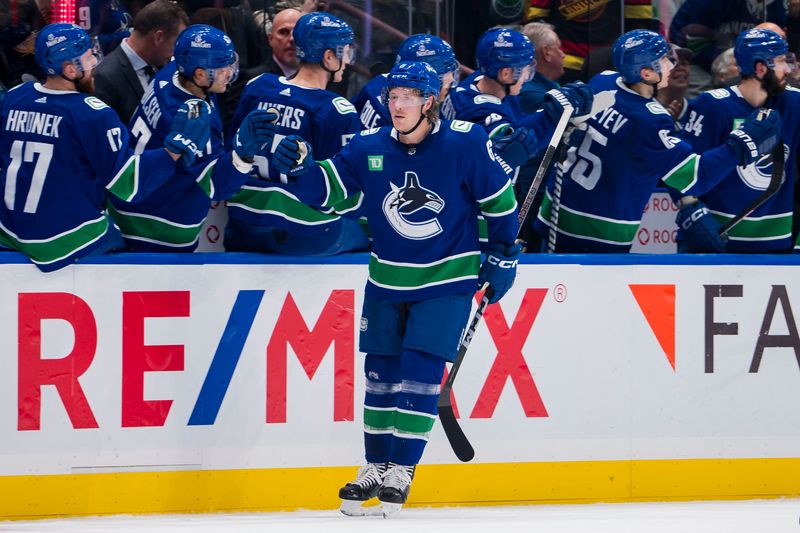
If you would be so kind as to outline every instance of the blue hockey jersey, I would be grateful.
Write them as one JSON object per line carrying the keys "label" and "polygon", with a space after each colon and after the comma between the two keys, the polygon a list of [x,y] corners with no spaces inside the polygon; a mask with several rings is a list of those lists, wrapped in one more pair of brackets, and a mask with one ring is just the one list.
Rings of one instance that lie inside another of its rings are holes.
{"label": "blue hockey jersey", "polygon": [[[730,230],[726,250],[732,252],[760,252],[787,251],[791,249],[792,220],[794,205],[794,181],[796,174],[796,149],[800,141],[800,90],[788,88],[774,99],[771,106],[780,112],[785,155],[784,181],[779,190],[755,211]],[[727,89],[717,89],[703,93],[690,102],[685,115],[681,137],[691,144],[696,151],[703,151],[724,142],[731,130],[736,128],[754,109],[743,97],[737,86]],[[745,167],[737,166],[726,173],[720,184],[701,197],[719,222],[724,223],[743,211],[752,201],[763,193],[769,184],[772,172],[772,155],[766,155],[756,162]]]}
{"label": "blue hockey jersey", "polygon": [[365,130],[392,125],[391,116],[388,109],[381,101],[382,92],[387,83],[387,74],[381,74],[371,79],[362,89],[356,97],[354,101],[354,105],[359,114],[362,125]]}
{"label": "blue hockey jersey", "polygon": [[[208,214],[212,200],[223,200],[237,193],[249,175],[238,170],[233,164],[233,153],[224,151],[222,123],[214,95],[207,100],[211,108],[211,137],[205,149],[189,167],[177,164],[174,176],[147,198],[130,203],[113,198],[109,210],[125,237],[128,248],[137,251],[161,251],[192,252],[197,246],[201,229]],[[136,153],[162,145],[169,131],[177,109],[186,101],[197,98],[180,86],[174,60],[160,71],[149,86],[131,120],[131,144]]]}
{"label": "blue hockey jersey", "polygon": [[[656,99],[643,97],[625,85],[618,73],[607,71],[592,78],[590,84],[594,92],[615,90],[615,104],[589,119],[585,136],[577,147],[570,147],[563,163],[563,175],[558,214],[557,242],[560,250],[579,252],[628,252],[639,227],[645,205],[660,179],[667,185],[685,194],[701,194],[717,184],[724,174],[736,166],[737,158],[733,149],[725,144],[696,155],[690,145],[676,137],[675,125],[666,109]],[[554,181],[549,181],[536,223],[537,229],[545,235],[550,224],[553,199]]]}
{"label": "blue hockey jersey", "polygon": [[473,293],[477,288],[477,275],[481,263],[476,218],[480,212],[488,219],[489,241],[509,245],[514,242],[517,231],[517,209],[509,175],[494,159],[488,139],[482,129],[468,122],[443,120],[436,122],[430,134],[412,150],[400,142],[396,130],[388,127],[362,132],[337,155],[314,166],[292,186],[294,193],[312,205],[330,207],[359,192],[363,193],[364,209],[369,220],[373,239],[367,291],[380,298],[392,301],[412,301],[452,294]]}
{"label": "blue hockey jersey", "polygon": [[119,234],[104,211],[108,193],[128,201],[145,197],[170,177],[177,165],[162,147],[135,155],[129,147],[129,132],[111,108],[97,98],[79,92],[51,90],[37,83],[27,83],[10,90],[3,102],[0,117],[0,188],[5,191],[0,213],[0,244],[24,252],[42,271],[51,271],[66,266],[82,257],[107,249],[109,241]]}
{"label": "blue hockey jersey", "polygon": [[[327,90],[306,88],[295,85],[285,78],[267,73],[251,80],[244,90],[231,125],[231,131],[235,131],[246,114],[255,108],[266,109],[274,108],[280,115],[273,147],[286,135],[296,134],[307,140],[313,149],[313,156],[317,159],[325,159],[334,156],[362,127],[355,109],[349,101]],[[255,156],[257,176],[248,181],[241,191],[228,200],[229,216],[246,224],[283,229],[294,234],[317,234],[324,231],[328,225],[339,223],[339,216],[320,212],[305,205],[279,183],[279,174],[269,167],[268,159],[263,156]],[[343,214],[357,209],[357,205],[337,206]]]}

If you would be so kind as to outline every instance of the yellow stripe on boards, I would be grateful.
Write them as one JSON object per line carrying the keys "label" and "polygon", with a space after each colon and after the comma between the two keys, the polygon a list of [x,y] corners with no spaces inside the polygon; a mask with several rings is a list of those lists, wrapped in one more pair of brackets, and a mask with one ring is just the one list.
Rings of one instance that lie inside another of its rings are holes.
{"label": "yellow stripe on boards", "polygon": [[[408,506],[500,505],[540,503],[568,503],[769,498],[800,495],[800,458],[776,458],[772,459],[711,459],[478,464],[422,465],[417,470]],[[314,509],[333,509],[339,506],[338,488],[355,477],[357,467],[257,469],[119,473],[0,477],[0,518],[11,519],[110,514],[166,513]]]}

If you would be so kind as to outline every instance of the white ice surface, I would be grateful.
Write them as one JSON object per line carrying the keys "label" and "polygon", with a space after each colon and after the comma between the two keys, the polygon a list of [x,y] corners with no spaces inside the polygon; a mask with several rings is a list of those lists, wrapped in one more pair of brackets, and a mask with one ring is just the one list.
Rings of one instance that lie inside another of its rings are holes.
{"label": "white ice surface", "polygon": [[225,533],[282,533],[309,532],[340,533],[429,532],[484,533],[507,532],[548,533],[800,533],[800,499],[702,502],[515,506],[509,507],[407,508],[391,519],[372,517],[353,518],[342,516],[336,511],[306,511],[275,513],[259,513],[123,516],[0,522],[0,531],[49,533],[54,532],[97,533],[102,532]]}

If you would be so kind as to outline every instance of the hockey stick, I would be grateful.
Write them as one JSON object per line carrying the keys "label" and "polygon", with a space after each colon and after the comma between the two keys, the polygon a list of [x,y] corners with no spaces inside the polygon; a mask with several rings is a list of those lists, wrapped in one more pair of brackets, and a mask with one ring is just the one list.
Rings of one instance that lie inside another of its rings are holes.
{"label": "hockey stick", "polygon": [[[485,291],[462,339],[455,359],[452,364],[448,378],[443,386],[437,401],[438,414],[442,427],[455,454],[460,461],[467,462],[474,458],[474,450],[463,430],[456,419],[451,400],[451,392],[456,376],[489,301],[491,294],[491,288],[484,284],[481,290]],[[520,231],[528,216],[532,203],[563,136],[573,111],[572,106],[566,106],[558,122],[533,181],[519,210],[518,220]]]}
{"label": "hockey stick", "polygon": [[553,196],[551,204],[550,223],[548,234],[547,253],[555,253],[557,236],[557,231],[560,207],[561,192],[563,181],[563,168],[564,148],[559,149],[559,157],[556,163],[556,171],[553,192]]}
{"label": "hockey stick", "polygon": [[778,191],[782,184],[784,171],[785,159],[785,155],[782,138],[778,143],[772,152],[772,172],[769,184],[762,194],[758,197],[740,213],[724,224],[719,230],[719,235],[724,236],[735,226],[759,207]]}

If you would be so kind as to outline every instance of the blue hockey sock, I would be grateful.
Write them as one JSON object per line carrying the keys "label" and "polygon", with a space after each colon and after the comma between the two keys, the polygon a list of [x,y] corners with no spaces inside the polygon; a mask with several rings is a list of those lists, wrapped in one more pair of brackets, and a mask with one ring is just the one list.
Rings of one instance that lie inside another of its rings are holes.
{"label": "blue hockey sock", "polygon": [[366,378],[364,408],[364,432],[365,454],[367,462],[374,463],[387,463],[389,458],[395,426],[396,408],[401,387],[400,370],[400,356],[382,356],[367,354],[365,358],[365,374]]}
{"label": "blue hockey sock", "polygon": [[389,461],[397,464],[411,466],[418,463],[422,455],[437,414],[437,402],[446,361],[441,357],[406,348],[401,358],[401,382],[393,433]]}

